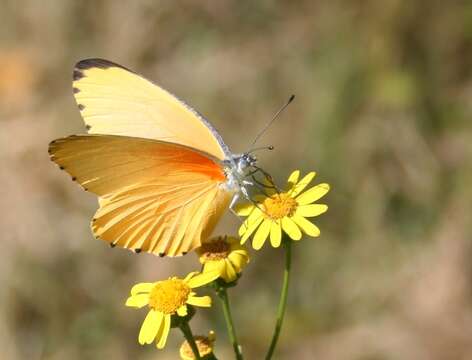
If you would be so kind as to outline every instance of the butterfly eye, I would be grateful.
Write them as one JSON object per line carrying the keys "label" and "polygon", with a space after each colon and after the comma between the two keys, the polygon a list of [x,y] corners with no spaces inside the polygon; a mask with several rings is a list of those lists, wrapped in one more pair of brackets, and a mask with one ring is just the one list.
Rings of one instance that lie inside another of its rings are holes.
{"label": "butterfly eye", "polygon": [[253,166],[257,161],[256,157],[250,154],[248,154],[244,156],[244,160],[249,166]]}

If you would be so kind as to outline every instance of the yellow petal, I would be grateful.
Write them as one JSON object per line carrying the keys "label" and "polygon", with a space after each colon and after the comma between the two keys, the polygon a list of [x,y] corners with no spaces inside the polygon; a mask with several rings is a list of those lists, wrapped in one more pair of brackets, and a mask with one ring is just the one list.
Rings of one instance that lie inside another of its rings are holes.
{"label": "yellow petal", "polygon": [[138,340],[141,345],[148,344],[152,343],[156,336],[161,326],[163,318],[163,314],[155,310],[151,309],[148,313],[141,327],[139,334]]}
{"label": "yellow petal", "polygon": [[[251,224],[252,223],[257,220],[257,218],[264,214],[263,213],[259,206],[254,205],[254,206],[250,213],[242,225],[245,225],[246,228],[250,226]],[[240,232],[245,230],[241,230],[240,228]],[[241,235],[243,234],[238,234]]]}
{"label": "yellow petal", "polygon": [[319,236],[320,235],[320,231],[318,227],[303,217],[299,216],[293,216],[292,218],[295,223],[301,228],[304,233],[310,236],[315,237]]}
{"label": "yellow petal", "polygon": [[228,261],[230,261],[235,268],[237,272],[240,272],[242,268],[246,266],[249,261],[249,256],[240,254],[239,253],[231,252],[228,257]]}
{"label": "yellow petal", "polygon": [[330,188],[329,184],[325,183],[322,183],[311,188],[297,197],[296,200],[299,205],[306,205],[312,203],[317,200],[324,196],[329,190]]}
{"label": "yellow petal", "polygon": [[129,307],[141,308],[147,305],[149,301],[149,295],[147,294],[137,294],[139,295],[134,295],[129,297],[126,302],[125,305]]}
{"label": "yellow petal", "polygon": [[249,216],[251,212],[255,207],[256,206],[252,203],[248,202],[244,203],[241,203],[237,204],[234,208],[235,212],[240,216]]}
{"label": "yellow petal", "polygon": [[163,319],[161,328],[160,329],[156,339],[156,346],[159,350],[164,348],[170,331],[171,319],[171,315],[167,314],[165,314]]}
{"label": "yellow petal", "polygon": [[131,295],[135,295],[139,293],[150,293],[151,290],[155,284],[156,283],[139,283],[135,285],[134,285],[131,290]]}
{"label": "yellow petal", "polygon": [[253,214],[255,213],[257,214],[253,217],[252,213],[241,226],[239,230],[239,234],[241,237],[241,243],[243,243],[248,240],[254,231],[260,224],[263,221],[264,217],[262,212],[258,209],[254,210]]}
{"label": "yellow petal", "polygon": [[267,219],[262,222],[254,237],[253,242],[252,244],[254,249],[257,250],[261,249],[263,245],[269,234],[271,226],[272,221]]}
{"label": "yellow petal", "polygon": [[[268,178],[265,175],[264,178],[262,181],[262,182],[264,186],[264,193],[270,196],[278,192],[277,191],[277,190],[274,183]],[[255,196],[254,199],[255,200],[259,202],[262,202],[264,199],[264,197],[260,198],[259,196]]]}
{"label": "yellow petal", "polygon": [[249,254],[248,251],[244,248],[243,248],[236,250],[232,250],[231,253],[239,254],[243,256],[248,256],[249,258]]}
{"label": "yellow petal", "polygon": [[284,217],[283,219],[282,217],[282,228],[288,235],[291,239],[296,240],[300,240],[302,236],[302,234],[300,230],[296,224],[289,218],[288,217]]}
{"label": "yellow petal", "polygon": [[192,288],[196,288],[207,284],[217,279],[220,275],[220,271],[218,269],[214,269],[216,270],[204,272],[194,276],[186,282],[189,287]]}
{"label": "yellow petal", "polygon": [[208,296],[189,296],[187,303],[191,305],[203,307],[210,307],[211,305],[211,298]]}
{"label": "yellow petal", "polygon": [[295,197],[303,191],[310,183],[314,178],[316,173],[314,172],[310,172],[305,176],[294,186],[290,192],[291,197]]}
{"label": "yellow petal", "polygon": [[226,260],[223,259],[219,260],[211,260],[206,262],[203,266],[203,273],[209,273],[214,274],[214,273],[218,274],[219,279],[220,278],[224,277],[225,271],[225,261]]}
{"label": "yellow petal", "polygon": [[204,265],[203,268],[203,272],[206,273],[213,273],[214,271],[218,271],[220,275],[222,275],[224,271],[224,260],[222,259],[220,260],[207,260]]}
{"label": "yellow petal", "polygon": [[279,247],[281,243],[281,226],[280,221],[274,222],[276,221],[272,222],[270,230],[270,237],[271,245],[275,248]]}
{"label": "yellow petal", "polygon": [[294,170],[290,175],[287,182],[287,189],[290,190],[298,181],[300,175],[300,171],[298,170]]}
{"label": "yellow petal", "polygon": [[177,314],[182,317],[187,315],[187,306],[185,305],[183,305],[177,309]]}
{"label": "yellow petal", "polygon": [[195,272],[191,272],[188,274],[187,275],[184,279],[184,282],[188,282],[191,278],[198,274],[198,272],[194,271]]}
{"label": "yellow petal", "polygon": [[324,204],[313,204],[309,205],[302,205],[297,207],[296,214],[297,215],[304,217],[314,217],[319,215],[327,211],[328,210],[328,206]]}
{"label": "yellow petal", "polygon": [[227,259],[224,260],[225,265],[224,268],[225,270],[222,277],[227,283],[231,282],[237,279],[237,273],[232,263]]}

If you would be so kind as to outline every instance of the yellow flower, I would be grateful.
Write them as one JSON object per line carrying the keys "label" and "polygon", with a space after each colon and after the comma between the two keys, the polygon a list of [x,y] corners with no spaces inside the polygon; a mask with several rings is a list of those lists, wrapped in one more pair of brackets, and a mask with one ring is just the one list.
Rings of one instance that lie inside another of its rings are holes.
{"label": "yellow flower", "polygon": [[235,237],[220,236],[211,239],[207,242],[203,243],[196,251],[199,257],[199,261],[203,266],[203,273],[212,272],[217,271],[223,280],[228,283],[237,279],[239,274],[249,261],[249,254],[245,246],[241,245]]}
{"label": "yellow flower", "polygon": [[157,348],[162,349],[165,345],[171,326],[171,316],[175,315],[183,317],[187,315],[187,304],[202,307],[211,307],[211,298],[208,296],[196,296],[192,289],[202,286],[216,279],[218,275],[216,272],[203,274],[192,272],[183,279],[173,277],[166,280],[150,283],[139,283],[133,286],[131,290],[131,295],[126,302],[126,306],[138,308],[141,308],[147,305],[150,309],[141,327],[138,339],[140,345],[149,344],[156,340],[156,344]]}
{"label": "yellow flower", "polygon": [[310,172],[299,181],[300,171],[297,170],[292,173],[288,180],[287,190],[284,192],[278,192],[268,187],[268,196],[256,197],[257,204],[247,203],[238,206],[237,213],[242,216],[248,216],[239,229],[239,234],[241,237],[241,243],[244,244],[254,232],[253,244],[253,248],[257,250],[261,248],[268,236],[273,247],[280,247],[282,236],[282,229],[293,240],[300,240],[302,236],[302,230],[307,236],[316,237],[320,235],[320,231],[318,227],[305,218],[317,216],[327,211],[328,207],[324,204],[312,204],[327,193],[330,188],[328,184],[324,183],[314,186],[303,192],[315,176],[315,172]]}
{"label": "yellow flower", "polygon": [[[194,339],[198,349],[200,357],[203,358],[213,353],[214,347],[214,343],[216,339],[215,333],[212,330],[207,337],[203,336],[195,336]],[[181,345],[179,353],[182,360],[194,360],[195,358],[194,354],[190,346],[186,340]]]}

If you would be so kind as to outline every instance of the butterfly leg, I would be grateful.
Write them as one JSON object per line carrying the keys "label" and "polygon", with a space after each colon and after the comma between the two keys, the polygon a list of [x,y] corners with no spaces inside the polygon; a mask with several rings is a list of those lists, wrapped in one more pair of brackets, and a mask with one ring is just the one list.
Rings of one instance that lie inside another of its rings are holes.
{"label": "butterfly leg", "polygon": [[229,208],[233,213],[235,213],[234,211],[234,207],[235,205],[238,201],[240,197],[240,196],[239,192],[238,192],[234,194],[232,198],[230,203]]}
{"label": "butterfly leg", "polygon": [[[260,210],[265,213],[265,209],[261,208],[260,204],[255,201],[251,198],[247,189],[245,186],[241,186],[241,192],[247,200],[251,202],[252,204]],[[254,185],[255,184],[251,182],[246,180],[243,180],[243,183],[246,184]]]}
{"label": "butterfly leg", "polygon": [[254,184],[253,182],[246,180],[242,180],[243,186],[241,186],[241,192],[247,200],[252,201],[252,200],[249,195],[249,193],[247,189],[244,185],[249,185],[253,186]]}
{"label": "butterfly leg", "polygon": [[255,186],[255,183],[246,179],[245,178],[242,182],[241,191],[245,197],[249,196],[248,193],[248,191],[246,187],[247,185],[250,186]]}
{"label": "butterfly leg", "polygon": [[239,192],[235,194],[234,194],[232,198],[229,206],[229,210],[236,216],[241,223],[243,223],[243,221],[241,218],[234,209],[234,208],[236,204],[240,198],[240,196]]}
{"label": "butterfly leg", "polygon": [[[271,175],[260,167],[254,165],[252,166],[256,169],[250,173],[249,176],[258,184],[264,187],[265,188],[272,189],[279,193],[283,191],[282,190],[276,186],[274,181]],[[263,184],[256,179],[255,176],[258,172],[262,173],[265,179],[267,180],[268,184]]]}
{"label": "butterfly leg", "polygon": [[257,205],[250,197],[248,192],[246,188],[243,186],[240,187],[241,192],[238,192],[234,194],[229,206],[229,210],[237,217],[241,224],[245,223],[244,222],[241,217],[234,209],[235,205],[239,201],[241,197],[241,193],[243,194],[246,199],[253,203]]}

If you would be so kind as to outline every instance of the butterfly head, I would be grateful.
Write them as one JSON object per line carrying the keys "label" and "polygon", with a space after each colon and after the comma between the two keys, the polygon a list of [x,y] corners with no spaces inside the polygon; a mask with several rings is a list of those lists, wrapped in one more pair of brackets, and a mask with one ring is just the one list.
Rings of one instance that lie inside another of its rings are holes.
{"label": "butterfly head", "polygon": [[257,163],[257,158],[253,155],[249,153],[243,153],[235,158],[235,162],[237,167],[238,172],[241,174],[245,174],[246,170],[251,168],[255,166]]}

